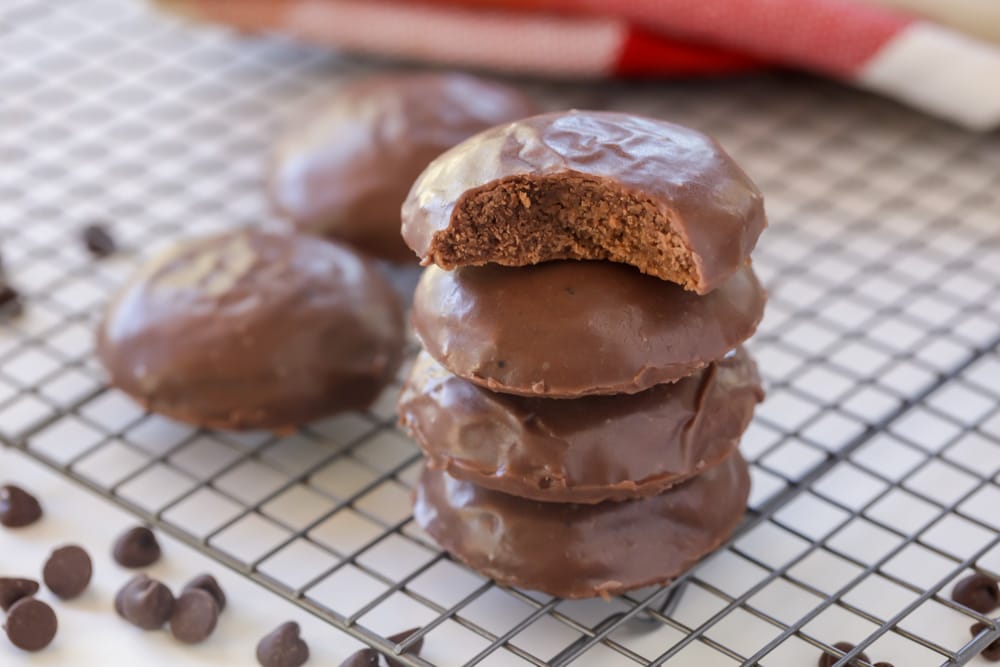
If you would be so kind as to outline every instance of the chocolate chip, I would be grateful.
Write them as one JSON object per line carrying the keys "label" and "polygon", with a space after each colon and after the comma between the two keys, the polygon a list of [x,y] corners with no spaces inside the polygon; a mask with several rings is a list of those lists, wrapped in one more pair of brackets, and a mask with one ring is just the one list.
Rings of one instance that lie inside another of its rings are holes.
{"label": "chocolate chip", "polygon": [[300,626],[294,622],[288,622],[283,624],[262,639],[258,644],[256,654],[259,664],[265,667],[299,667],[309,660],[309,649],[306,643],[300,638]]}
{"label": "chocolate chip", "polygon": [[878,663],[874,663],[873,667],[893,667],[895,666],[891,663],[887,662],[876,662]]}
{"label": "chocolate chip", "polygon": [[379,658],[380,654],[375,650],[370,648],[362,649],[351,655],[339,666],[342,667],[379,667]]}
{"label": "chocolate chip", "polygon": [[12,605],[21,599],[35,595],[39,589],[39,584],[35,581],[28,579],[18,578],[0,577],[0,609],[6,612],[10,609]]}
{"label": "chocolate chip", "polygon": [[130,580],[117,592],[113,602],[114,608],[118,616],[127,620],[124,608],[124,601],[128,591],[129,585],[133,583],[134,580]]}
{"label": "chocolate chip", "polygon": [[184,588],[182,592],[194,589],[200,589],[210,594],[216,602],[220,613],[225,610],[227,603],[226,595],[214,577],[208,574],[202,574],[191,580]]}
{"label": "chocolate chip", "polygon": [[29,493],[21,488],[14,485],[5,485],[0,488],[0,524],[9,528],[16,528],[28,526],[38,520],[42,515],[42,509],[37,499]]}
{"label": "chocolate chip", "polygon": [[90,253],[96,257],[105,257],[114,253],[116,249],[116,244],[113,238],[104,226],[95,223],[85,227],[82,232],[82,237],[85,244]]}
{"label": "chocolate chip", "polygon": [[136,526],[128,530],[117,538],[113,548],[113,556],[116,562],[127,568],[140,568],[149,566],[156,562],[161,557],[161,550],[155,535],[149,528],[142,526]]}
{"label": "chocolate chip", "polygon": [[55,614],[51,607],[43,602],[34,598],[26,598],[17,602],[10,608],[4,628],[12,644],[23,650],[33,652],[40,651],[49,645],[55,636],[58,628],[58,622]]}
{"label": "chocolate chip", "polygon": [[[380,667],[380,653],[374,649],[367,648],[358,651],[350,656],[339,667]],[[395,645],[403,641],[420,628],[414,628],[388,637],[387,641]],[[405,654],[418,655],[423,646],[423,636],[404,651]],[[404,667],[398,660],[385,656],[385,664],[391,667]]]}
{"label": "chocolate chip", "polygon": [[0,322],[17,317],[23,313],[23,305],[19,294],[13,287],[8,284],[0,276]]}
{"label": "chocolate chip", "polygon": [[[838,655],[833,655],[824,652],[818,660],[818,667],[831,667],[842,658]],[[853,650],[855,646],[847,642],[838,642],[832,645],[844,653],[847,653]],[[864,653],[860,653],[848,664],[853,666],[862,664],[858,660],[866,662],[870,662],[869,658]]]}
{"label": "chocolate chip", "polygon": [[46,563],[43,570],[43,579],[47,587],[57,596],[63,599],[74,599],[84,592],[89,584],[92,576],[92,562],[86,551],[79,546],[69,545],[55,550]]}
{"label": "chocolate chip", "polygon": [[186,591],[177,599],[170,621],[171,632],[178,641],[189,644],[199,643],[207,639],[215,629],[219,614],[219,610],[214,598],[207,592],[201,589],[191,589]]}
{"label": "chocolate chip", "polygon": [[952,591],[951,597],[956,602],[983,614],[987,614],[1000,606],[1000,589],[996,580],[984,574],[976,573],[957,582]]}
{"label": "chocolate chip", "polygon": [[[1000,638],[998,638],[981,651],[981,656],[987,660],[994,662],[1000,661]],[[970,632],[973,637],[977,636],[982,632],[989,629],[989,626],[983,623],[977,623],[970,627]]]}
{"label": "chocolate chip", "polygon": [[[414,628],[398,633],[387,638],[390,643],[395,645],[400,643],[419,630],[419,628]],[[423,637],[420,638],[402,652],[405,654],[419,655],[423,645]],[[406,667],[398,661],[388,657],[385,659],[390,667]]]}
{"label": "chocolate chip", "polygon": [[175,605],[174,597],[169,588],[160,582],[141,574],[133,578],[120,590],[115,599],[115,609],[120,616],[132,624],[145,630],[155,630],[161,628],[172,616]]}

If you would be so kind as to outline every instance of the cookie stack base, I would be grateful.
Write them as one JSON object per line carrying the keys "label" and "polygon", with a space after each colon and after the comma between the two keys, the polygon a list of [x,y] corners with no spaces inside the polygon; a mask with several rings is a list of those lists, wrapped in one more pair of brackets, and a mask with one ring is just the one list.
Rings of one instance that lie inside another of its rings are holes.
{"label": "cookie stack base", "polygon": [[750,487],[748,465],[737,452],[722,463],[658,496],[626,502],[583,505],[532,501],[489,490],[426,467],[416,489],[414,515],[417,523],[451,555],[501,584],[536,590],[564,598],[608,597],[648,585],[664,583],[676,577],[725,541],[742,521]]}

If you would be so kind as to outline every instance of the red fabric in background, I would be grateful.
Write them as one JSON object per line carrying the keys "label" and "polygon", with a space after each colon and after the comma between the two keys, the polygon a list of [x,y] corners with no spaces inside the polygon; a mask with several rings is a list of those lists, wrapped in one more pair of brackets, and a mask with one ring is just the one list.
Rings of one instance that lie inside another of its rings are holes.
{"label": "red fabric in background", "polygon": [[615,66],[615,73],[628,77],[648,77],[663,76],[665,71],[680,76],[716,75],[742,72],[763,67],[767,63],[755,57],[723,49],[671,39],[642,28],[631,26],[625,43]]}
{"label": "red fabric in background", "polygon": [[659,34],[723,47],[774,62],[849,79],[895,35],[914,20],[898,12],[855,0],[422,0],[425,4],[533,11],[544,11],[618,17]]}
{"label": "red fabric in background", "polygon": [[345,51],[461,68],[474,68],[549,77],[676,76],[727,74],[769,63],[834,77],[889,96],[972,129],[985,130],[1000,126],[1000,93],[990,83],[1000,80],[1000,48],[989,42],[863,0],[156,0],[162,7],[193,18],[220,22],[252,32],[283,32],[298,39]]}

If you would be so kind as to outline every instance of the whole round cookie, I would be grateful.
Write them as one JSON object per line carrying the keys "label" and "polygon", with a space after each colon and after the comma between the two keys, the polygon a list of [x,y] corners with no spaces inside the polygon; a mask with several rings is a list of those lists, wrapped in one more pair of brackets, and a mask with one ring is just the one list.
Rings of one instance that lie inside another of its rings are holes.
{"label": "whole round cookie", "polygon": [[727,539],[743,519],[750,483],[747,465],[738,452],[702,474],[659,495],[635,501],[589,505],[538,502],[504,494],[452,478],[447,473],[426,467],[416,489],[414,519],[439,545],[468,566],[505,585],[537,590],[562,598],[606,597],[675,578]]}
{"label": "whole round cookie", "polygon": [[538,112],[536,106],[521,92],[503,84],[456,73],[398,73],[364,79],[342,88],[326,103],[291,128],[279,141],[271,163],[270,191],[274,206],[299,229],[339,239],[380,258],[413,262],[415,257],[400,237],[400,208],[414,180],[435,157],[468,137],[487,128]]}
{"label": "whole round cookie", "polygon": [[313,237],[243,230],[187,242],[165,252],[139,271],[115,298],[98,330],[97,350],[113,384],[152,411],[201,426],[213,428],[283,430],[336,412],[367,407],[394,376],[402,359],[404,340],[403,315],[398,299],[372,263],[346,247]]}
{"label": "whole round cookie", "polygon": [[634,265],[645,273],[675,282],[702,295],[720,286],[744,265],[766,224],[762,196],[754,184],[716,141],[700,132],[660,120],[614,112],[572,111],[539,115],[487,130],[454,147],[431,163],[414,184],[402,208],[402,236],[425,264],[433,263],[445,268],[492,263],[518,267],[556,259],[610,260]]}
{"label": "whole round cookie", "polygon": [[526,267],[463,267],[449,272],[432,265],[425,270],[414,296],[413,325],[427,352],[452,373],[498,392],[554,398],[573,398],[586,395],[634,393],[685,377],[726,354],[753,334],[763,314],[766,295],[749,265],[745,265],[712,293],[701,297],[675,284],[646,275],[627,265],[593,261],[557,261]]}
{"label": "whole round cookie", "polygon": [[725,358],[684,379],[633,395],[593,396],[570,400],[519,397],[491,392],[451,374],[424,352],[417,359],[399,400],[400,419],[425,452],[430,466],[478,485],[520,497],[549,502],[591,503],[626,500],[654,495],[719,463],[734,451],[763,394],[756,366],[745,350],[739,348]]}

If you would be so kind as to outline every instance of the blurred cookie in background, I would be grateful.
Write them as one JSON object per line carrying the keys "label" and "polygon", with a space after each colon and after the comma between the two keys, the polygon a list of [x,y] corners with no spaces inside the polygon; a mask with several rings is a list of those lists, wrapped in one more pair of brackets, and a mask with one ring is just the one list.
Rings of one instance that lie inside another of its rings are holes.
{"label": "blurred cookie in background", "polygon": [[402,360],[405,339],[402,306],[374,263],[345,246],[311,236],[244,230],[186,242],[164,253],[142,268],[114,299],[98,331],[97,350],[113,384],[148,409],[198,426],[223,429],[262,429],[284,432],[300,424],[343,411],[367,408],[394,376]]}
{"label": "blurred cookie in background", "polygon": [[537,105],[521,91],[504,84],[457,73],[395,73],[359,80],[341,89],[329,101],[292,125],[279,140],[270,164],[270,196],[276,210],[298,230],[340,240],[373,256],[397,262],[417,261],[400,236],[400,208],[416,178],[433,159],[451,147],[485,129],[537,113]]}

